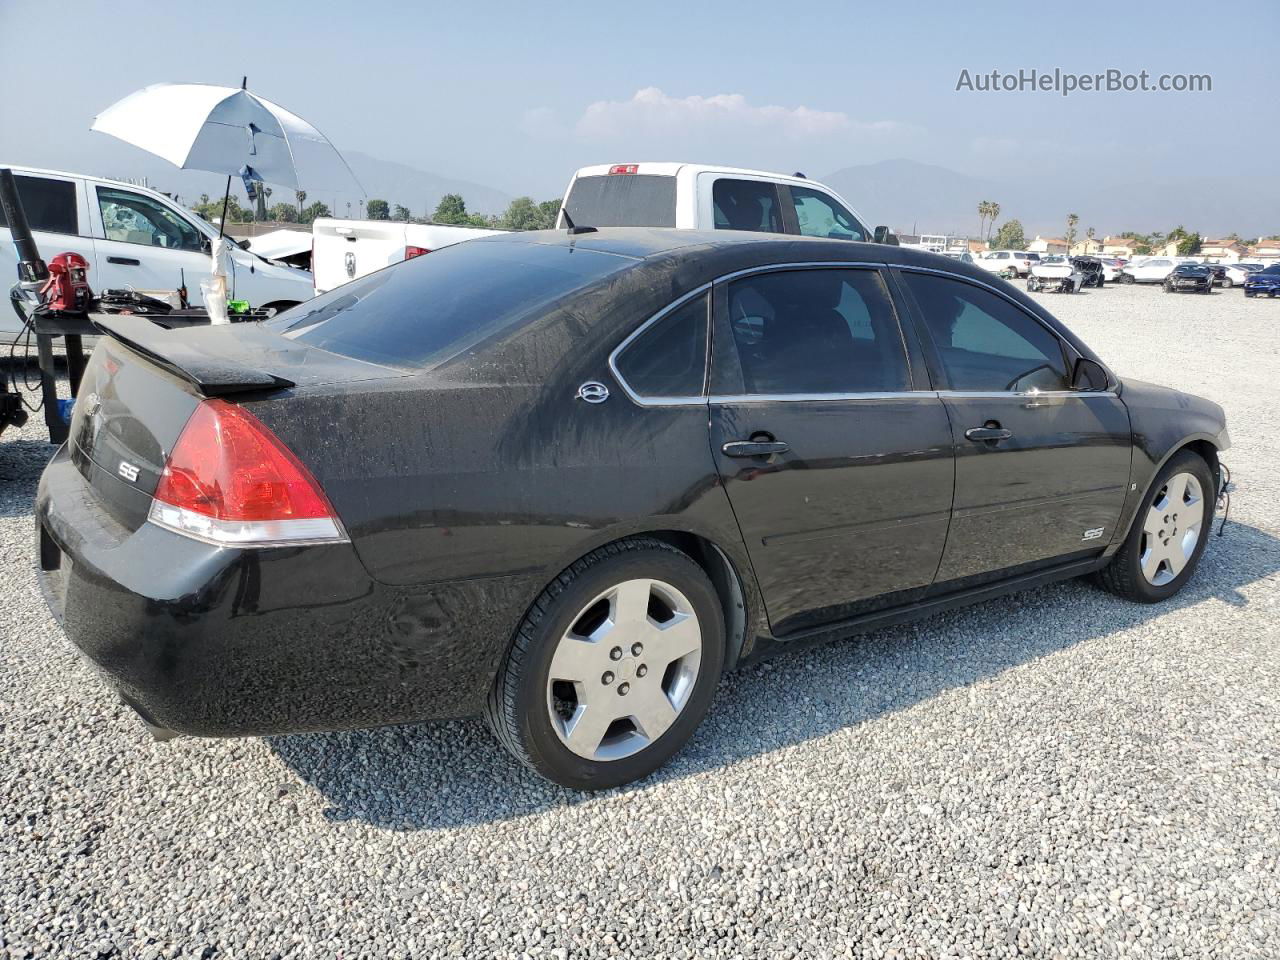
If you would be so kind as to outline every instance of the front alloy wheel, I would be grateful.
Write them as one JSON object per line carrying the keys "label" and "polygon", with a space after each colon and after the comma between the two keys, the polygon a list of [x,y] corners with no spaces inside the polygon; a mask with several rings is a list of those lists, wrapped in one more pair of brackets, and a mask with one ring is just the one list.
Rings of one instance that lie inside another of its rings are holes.
{"label": "front alloy wheel", "polygon": [[1205,499],[1199,480],[1191,472],[1180,472],[1169,478],[1148,510],[1144,521],[1140,560],[1143,575],[1152,586],[1164,586],[1177,578],[1195,553],[1205,517]]}

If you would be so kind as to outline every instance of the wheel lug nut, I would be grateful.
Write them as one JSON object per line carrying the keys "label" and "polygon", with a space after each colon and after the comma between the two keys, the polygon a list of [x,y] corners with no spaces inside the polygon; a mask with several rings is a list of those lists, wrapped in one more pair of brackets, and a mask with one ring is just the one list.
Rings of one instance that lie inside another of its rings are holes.
{"label": "wheel lug nut", "polygon": [[612,684],[615,678],[614,673],[610,671],[606,671],[602,677],[602,684],[607,685]]}
{"label": "wheel lug nut", "polygon": [[623,653],[621,647],[614,647],[610,652],[610,658],[615,661],[622,659]]}
{"label": "wheel lug nut", "polygon": [[637,642],[633,644],[631,648],[631,652],[633,656],[641,656],[643,649],[642,644]]}
{"label": "wheel lug nut", "polygon": [[619,695],[625,695],[629,692],[630,686],[628,682],[624,682],[619,685],[618,690]]}
{"label": "wheel lug nut", "polygon": [[636,673],[637,677],[641,677],[642,678],[646,676],[648,671],[647,669],[647,665],[641,663],[637,668]]}

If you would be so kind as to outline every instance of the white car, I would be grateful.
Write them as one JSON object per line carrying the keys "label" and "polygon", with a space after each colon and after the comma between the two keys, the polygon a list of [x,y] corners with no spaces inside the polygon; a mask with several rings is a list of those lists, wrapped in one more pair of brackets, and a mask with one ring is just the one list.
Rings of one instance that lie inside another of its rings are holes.
{"label": "white car", "polygon": [[987,251],[979,257],[976,262],[978,266],[993,273],[1002,273],[1006,271],[1011,271],[1021,277],[1028,276],[1034,263],[1039,261],[1039,256],[1025,251],[1003,250]]}
{"label": "white car", "polygon": [[1032,292],[1045,291],[1064,293],[1077,293],[1081,288],[1085,277],[1068,256],[1051,255],[1032,266],[1027,281],[1027,290]]}
{"label": "white car", "polygon": [[1225,265],[1225,276],[1222,285],[1225,289],[1238,285],[1242,285],[1249,276],[1264,269],[1261,264],[1247,263],[1234,263]]}
{"label": "white car", "polygon": [[311,255],[315,289],[317,295],[387,266],[467,240],[503,232],[495,229],[388,221],[320,218],[313,222],[311,238]]}
{"label": "white car", "polygon": [[[95,294],[107,289],[130,289],[162,298],[174,293],[185,281],[191,305],[203,303],[198,281],[210,277],[212,244],[218,237],[218,229],[159,192],[130,184],[85,175],[11,166],[39,254],[47,262],[61,252],[78,252],[89,264],[88,282]],[[229,296],[247,301],[255,308],[282,310],[313,297],[312,275],[235,246],[230,255]],[[0,219],[0,275],[16,276],[16,256],[7,223]],[[21,322],[8,304],[0,304],[0,342],[8,342],[22,330]]]}
{"label": "white car", "polygon": [[1117,279],[1121,283],[1162,283],[1174,269],[1178,262],[1171,257],[1150,257],[1140,261],[1134,261],[1123,268]]}

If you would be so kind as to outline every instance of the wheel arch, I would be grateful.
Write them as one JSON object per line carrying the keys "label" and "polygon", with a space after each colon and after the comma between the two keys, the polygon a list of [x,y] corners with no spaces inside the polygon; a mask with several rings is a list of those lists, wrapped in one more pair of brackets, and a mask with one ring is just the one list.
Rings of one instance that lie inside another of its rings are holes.
{"label": "wheel arch", "polygon": [[1154,464],[1138,496],[1132,502],[1131,514],[1123,527],[1123,536],[1116,537],[1111,546],[1116,549],[1128,538],[1141,513],[1140,507],[1146,500],[1165,466],[1182,451],[1188,450],[1195,453],[1207,462],[1215,485],[1213,496],[1215,502],[1222,483],[1219,449],[1213,438],[1207,434],[1194,434],[1184,438],[1170,447],[1159,461]]}

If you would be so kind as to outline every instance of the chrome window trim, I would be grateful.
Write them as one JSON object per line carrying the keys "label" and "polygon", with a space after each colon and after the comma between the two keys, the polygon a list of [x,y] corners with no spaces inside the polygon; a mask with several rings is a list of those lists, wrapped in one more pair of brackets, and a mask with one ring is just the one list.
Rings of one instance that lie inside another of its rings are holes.
{"label": "chrome window trim", "polygon": [[[1040,392],[924,390],[912,391],[829,394],[764,394],[708,396],[706,386],[711,363],[710,306],[708,320],[708,353],[704,370],[704,387],[702,395],[686,397],[644,397],[635,392],[620,373],[616,361],[620,353],[652,325],[694,297],[709,292],[714,286],[746,276],[799,269],[832,268],[894,269],[933,274],[969,283],[998,295],[1039,324],[1062,345],[1071,346],[1056,330],[1006,292],[983,280],[946,270],[898,262],[832,260],[763,264],[724,274],[686,293],[654,314],[623,340],[608,356],[608,365],[613,376],[629,399],[639,406],[703,406],[711,402],[721,403],[800,402],[903,399],[916,397],[949,398],[1069,397],[1118,396],[1117,391],[1044,391]],[[1114,381],[1115,375],[1103,365]]]}
{"label": "chrome window trim", "polygon": [[696,396],[674,397],[646,397],[636,393],[620,372],[617,365],[617,357],[649,328],[672,312],[698,296],[707,294],[711,291],[714,281],[699,286],[683,295],[654,314],[623,340],[610,354],[607,361],[611,373],[623,391],[632,402],[640,406],[705,406],[708,401],[706,393],[711,356],[710,301],[708,301],[706,348],[702,394]]}

